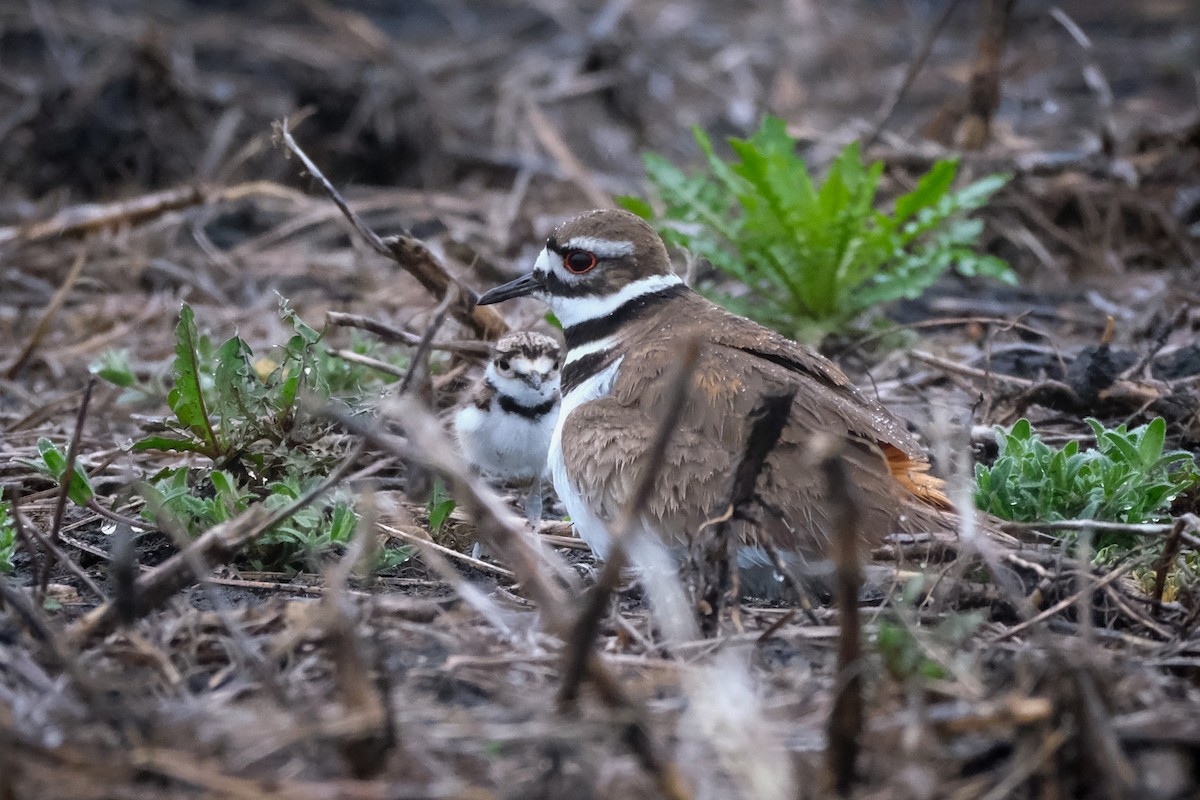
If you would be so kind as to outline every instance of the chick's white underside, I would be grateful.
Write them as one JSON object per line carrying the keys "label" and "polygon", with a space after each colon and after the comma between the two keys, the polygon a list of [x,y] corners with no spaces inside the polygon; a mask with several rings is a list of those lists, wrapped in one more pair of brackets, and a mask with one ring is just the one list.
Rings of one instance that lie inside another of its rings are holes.
{"label": "chick's white underside", "polygon": [[528,419],[518,415],[499,411],[494,406],[486,411],[473,406],[464,407],[456,414],[454,424],[462,450],[468,461],[489,475],[505,480],[528,480],[539,477],[545,472],[547,454],[551,441],[555,420],[553,414],[546,414],[536,419]]}

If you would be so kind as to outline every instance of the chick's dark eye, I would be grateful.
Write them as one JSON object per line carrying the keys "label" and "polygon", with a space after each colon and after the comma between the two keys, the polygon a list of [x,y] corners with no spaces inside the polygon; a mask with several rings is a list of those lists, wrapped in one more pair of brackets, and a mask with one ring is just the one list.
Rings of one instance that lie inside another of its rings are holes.
{"label": "chick's dark eye", "polygon": [[586,251],[574,250],[565,254],[563,258],[563,262],[566,269],[575,274],[582,274],[587,272],[596,266],[597,260],[595,255]]}
{"label": "chick's dark eye", "polygon": [[510,367],[510,363],[508,359],[500,359],[496,362],[499,370],[503,371],[507,371]]}

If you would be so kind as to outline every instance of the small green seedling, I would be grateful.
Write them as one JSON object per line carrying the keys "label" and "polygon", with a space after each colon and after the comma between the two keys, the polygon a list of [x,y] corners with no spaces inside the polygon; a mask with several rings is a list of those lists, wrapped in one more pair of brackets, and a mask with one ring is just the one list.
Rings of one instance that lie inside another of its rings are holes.
{"label": "small green seedling", "polygon": [[[61,484],[67,465],[67,457],[52,441],[45,437],[40,437],[37,443],[37,448],[41,458],[41,462],[23,462],[49,476]],[[77,505],[84,506],[95,496],[95,491],[87,475],[80,465],[76,462],[68,490],[68,498]]]}
{"label": "small green seedling", "polygon": [[12,573],[15,567],[13,560],[16,552],[17,540],[15,521],[12,516],[11,504],[0,500],[0,573]]}
{"label": "small green seedling", "polygon": [[[324,478],[344,453],[325,442],[332,430],[328,421],[305,412],[301,400],[307,395],[327,399],[342,392],[355,392],[367,384],[366,372],[331,357],[321,342],[323,334],[305,324],[285,302],[281,302],[280,316],[294,331],[285,345],[258,359],[248,344],[236,335],[217,347],[198,332],[192,309],[185,304],[181,309],[167,403],[174,415],[165,422],[170,432],[149,435],[134,444],[134,450],[199,454],[210,462],[207,466],[190,465],[165,469],[140,486],[148,518],[167,513],[195,534],[232,518],[259,501],[271,512],[289,505]],[[317,558],[351,542],[358,522],[350,498],[336,495],[302,509],[258,539],[246,554],[253,567],[279,569],[304,568]],[[126,378],[133,373],[116,358],[101,363],[96,373],[122,386],[130,386]],[[389,549],[382,551],[376,566],[393,566],[408,558],[408,551]]]}
{"label": "small green seedling", "polygon": [[881,619],[878,625],[874,642],[884,667],[892,678],[900,682],[949,679],[952,675],[954,664],[949,661],[960,656],[964,645],[984,621],[984,615],[981,611],[950,612],[935,625],[921,628],[919,638],[913,612],[926,588],[925,578],[919,577],[907,582],[896,602],[896,611],[910,621]]}
{"label": "small green seedling", "polygon": [[[1164,450],[1166,423],[1161,417],[1130,431],[1124,424],[1110,429],[1091,417],[1085,421],[1093,429],[1097,447],[1081,451],[1077,442],[1070,442],[1060,449],[1047,446],[1026,419],[1020,420],[1008,430],[998,427],[995,435],[1001,451],[992,466],[977,465],[975,498],[978,507],[1004,519],[1027,522],[1084,519],[1129,523],[1160,522],[1167,519],[1173,499],[1200,483],[1200,471],[1192,455],[1182,450]],[[1112,546],[1129,547],[1134,543],[1124,534],[1104,534],[1095,540],[1098,551]]]}
{"label": "small green seedling", "polygon": [[448,493],[441,479],[435,479],[432,493],[427,505],[427,509],[431,534],[435,536],[439,534],[444,524],[456,507],[456,502]]}

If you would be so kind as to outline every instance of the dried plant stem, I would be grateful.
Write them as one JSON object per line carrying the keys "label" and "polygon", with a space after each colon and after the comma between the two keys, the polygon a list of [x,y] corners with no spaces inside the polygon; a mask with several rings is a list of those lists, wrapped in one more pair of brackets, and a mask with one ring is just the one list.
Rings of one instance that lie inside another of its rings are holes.
{"label": "dried plant stem", "polygon": [[839,631],[834,701],[829,718],[827,759],[835,789],[842,796],[848,796],[853,785],[864,717],[861,639],[861,622],[858,610],[858,596],[862,582],[861,567],[859,561],[859,504],[856,491],[841,456],[841,443],[823,438],[814,444],[827,487],[827,506],[833,529],[833,558],[835,569],[834,598],[838,609]]}
{"label": "dried plant stem", "polygon": [[[71,487],[75,477],[75,465],[78,455],[83,427],[91,397],[97,378],[91,377],[87,384],[78,410],[74,431],[66,455],[66,464],[60,480],[60,486],[55,507],[49,541],[57,544]],[[39,596],[44,596],[56,558],[56,553],[47,551],[39,584]]]}
{"label": "dried plant stem", "polygon": [[[416,347],[421,341],[421,336],[392,326],[380,321],[365,316],[333,311],[328,311],[326,315],[326,323],[333,326],[358,328],[374,334],[385,340]],[[474,340],[449,340],[451,341],[432,342],[428,345],[431,350],[449,352],[460,355],[486,358],[491,350],[486,343]]]}
{"label": "dried plant stem", "polygon": [[620,582],[621,572],[627,562],[627,539],[634,524],[642,512],[661,470],[666,448],[687,395],[690,381],[699,357],[700,341],[694,337],[684,343],[679,364],[673,377],[669,393],[653,437],[646,450],[646,463],[639,483],[615,524],[610,527],[611,548],[601,573],[589,594],[571,631],[564,656],[563,677],[558,693],[559,707],[568,708],[574,701],[583,678],[588,673],[595,636],[608,607],[609,600]]}
{"label": "dried plant stem", "polygon": [[495,339],[507,332],[508,326],[494,309],[474,305],[478,294],[452,277],[422,242],[407,235],[382,238],[367,226],[316,165],[299,146],[290,132],[287,120],[276,124],[276,130],[285,147],[301,161],[307,171],[321,186],[363,240],[377,253],[393,261],[415,278],[428,291],[440,301],[446,297],[452,286],[458,286],[461,292],[450,310],[457,320],[470,328],[483,339]]}

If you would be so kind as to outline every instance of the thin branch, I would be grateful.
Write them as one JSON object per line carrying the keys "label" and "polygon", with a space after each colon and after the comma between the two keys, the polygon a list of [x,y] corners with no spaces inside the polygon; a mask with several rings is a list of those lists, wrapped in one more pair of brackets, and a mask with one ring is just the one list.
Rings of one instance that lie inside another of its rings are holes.
{"label": "thin branch", "polygon": [[[94,376],[88,380],[77,414],[75,428],[67,451],[65,468],[60,480],[60,486],[53,517],[53,521],[49,541],[57,543],[71,487],[75,477],[75,466],[82,437],[82,431],[93,390],[97,380]],[[39,586],[39,596],[44,596],[55,561],[55,552],[47,551]]]}
{"label": "thin branch", "polygon": [[[416,347],[421,342],[421,336],[389,325],[383,322],[365,316],[333,311],[327,311],[326,316],[326,324],[341,327],[353,327],[373,333],[385,340]],[[460,355],[487,358],[491,352],[488,343],[472,340],[450,340],[430,343],[429,348],[436,351],[450,352]]]}
{"label": "thin branch", "polygon": [[917,52],[908,67],[902,80],[884,100],[876,115],[876,120],[870,132],[863,140],[863,150],[867,149],[875,143],[892,116],[899,103],[906,94],[925,64],[939,35],[962,0],[948,0],[942,11],[926,33]]}
{"label": "thin branch", "polygon": [[589,672],[594,657],[593,644],[600,622],[604,618],[611,596],[620,582],[620,575],[627,562],[627,539],[634,524],[642,512],[659,476],[669,440],[676,427],[700,353],[700,339],[693,336],[682,344],[679,363],[675,373],[653,437],[646,447],[646,459],[640,480],[616,522],[609,529],[611,548],[603,568],[570,632],[565,652],[562,681],[558,693],[559,707],[566,707],[574,702],[583,679]]}
{"label": "thin branch", "polygon": [[411,275],[440,302],[446,297],[452,286],[457,286],[461,292],[450,311],[458,321],[469,327],[481,338],[495,340],[508,331],[507,324],[494,309],[475,305],[478,295],[450,274],[427,247],[419,240],[407,235],[381,237],[368,227],[316,165],[299,146],[290,132],[287,119],[277,123],[275,129],[284,146],[301,161],[305,169],[321,186],[363,240],[377,253],[393,261]]}
{"label": "thin branch", "polygon": [[859,548],[860,498],[842,456],[844,443],[822,435],[813,441],[812,448],[826,481],[828,514],[833,530],[834,591],[839,623],[835,694],[828,722],[827,762],[833,775],[835,788],[839,795],[848,796],[853,786],[864,718],[861,637],[861,622],[858,610],[858,597],[862,582]]}

